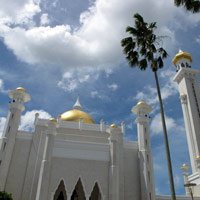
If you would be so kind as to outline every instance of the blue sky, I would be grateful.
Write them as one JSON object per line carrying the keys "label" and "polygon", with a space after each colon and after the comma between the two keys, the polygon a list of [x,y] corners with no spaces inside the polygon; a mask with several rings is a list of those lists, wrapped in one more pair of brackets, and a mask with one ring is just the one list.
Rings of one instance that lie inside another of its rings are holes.
{"label": "blue sky", "polygon": [[147,22],[157,21],[157,34],[167,36],[163,43],[168,52],[169,56],[165,61],[165,67],[159,71],[159,76],[165,110],[175,183],[177,195],[184,194],[183,179],[180,168],[184,162],[189,164],[189,157],[180,101],[177,86],[173,81],[176,70],[172,63],[172,59],[179,49],[191,53],[194,61],[191,67],[199,69],[199,54],[200,34],[199,30],[200,20],[200,15],[187,12],[182,8],[176,8],[171,0],[95,0],[57,0],[53,1],[41,0],[0,1],[0,114],[0,130],[2,130],[8,110],[8,91],[20,86],[24,87],[31,96],[31,101],[26,104],[26,109],[23,114],[20,129],[29,130],[33,128],[34,112],[40,112],[40,116],[45,118],[56,117],[66,111],[71,109],[79,94],[83,110],[89,113],[97,123],[103,118],[106,124],[115,123],[119,125],[124,120],[126,124],[126,132],[124,136],[126,140],[137,140],[137,131],[135,121],[136,117],[131,112],[132,107],[142,100],[150,104],[154,108],[151,117],[151,138],[155,172],[156,190],[158,194],[170,194],[164,144],[159,114],[159,109],[155,85],[154,77],[150,70],[144,72],[130,68],[124,58],[120,44],[121,39],[127,36],[125,29],[128,25],[133,26],[134,22],[132,17],[134,13],[139,12]]}

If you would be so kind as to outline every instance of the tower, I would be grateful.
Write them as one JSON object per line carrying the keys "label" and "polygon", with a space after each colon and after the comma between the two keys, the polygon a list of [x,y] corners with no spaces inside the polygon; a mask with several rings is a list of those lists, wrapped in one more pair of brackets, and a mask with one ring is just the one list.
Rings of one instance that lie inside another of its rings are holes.
{"label": "tower", "polygon": [[124,184],[124,180],[122,175],[123,167],[122,153],[123,139],[123,135],[122,131],[116,124],[112,124],[109,128],[108,133],[109,131],[110,137],[109,136],[110,152],[110,159],[109,184],[109,199],[112,200],[123,200],[124,198],[123,191],[124,190],[120,189],[124,187],[123,182]]}
{"label": "tower", "polygon": [[4,128],[2,137],[0,140],[0,186],[0,190],[4,190],[6,185],[7,177],[9,170],[10,163],[12,158],[13,151],[15,143],[15,140],[17,133],[21,117],[21,114],[24,109],[24,102],[26,102],[30,100],[30,96],[23,87],[19,87],[14,90],[10,91],[8,94],[9,96],[12,100],[12,102],[9,102],[9,110],[8,114]]}
{"label": "tower", "polygon": [[174,81],[178,84],[180,95],[180,99],[181,101],[184,118],[187,138],[191,163],[192,172],[194,173],[198,171],[198,169],[196,159],[200,154],[200,91],[198,83],[197,75],[199,74],[199,70],[193,69],[191,68],[192,58],[190,54],[185,52],[179,51],[179,53],[174,57],[173,62],[177,69],[177,73],[174,78]]}
{"label": "tower", "polygon": [[133,107],[132,111],[135,115],[139,115],[136,119],[137,126],[138,130],[138,139],[139,151],[140,169],[141,189],[141,200],[155,200],[155,186],[154,179],[153,162],[151,149],[150,138],[150,132],[149,123],[150,119],[148,115],[152,110],[151,106],[147,105],[146,103],[141,101],[137,105]]}

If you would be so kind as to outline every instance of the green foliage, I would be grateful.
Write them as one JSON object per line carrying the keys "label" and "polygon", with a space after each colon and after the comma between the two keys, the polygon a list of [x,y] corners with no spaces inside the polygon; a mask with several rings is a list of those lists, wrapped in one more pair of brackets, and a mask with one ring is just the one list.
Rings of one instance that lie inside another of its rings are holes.
{"label": "green foliage", "polygon": [[154,72],[163,67],[163,59],[167,57],[168,55],[167,53],[160,45],[162,37],[160,36],[155,35],[154,32],[157,27],[155,22],[149,23],[145,22],[142,16],[137,13],[134,15],[135,21],[135,26],[133,27],[127,26],[126,30],[131,36],[123,39],[121,40],[121,44],[124,48],[123,50],[126,55],[126,59],[128,60],[130,66],[132,67],[136,67],[138,66],[141,70],[145,70],[147,69],[149,63],[151,68]]}
{"label": "green foliage", "polygon": [[184,6],[186,10],[191,11],[194,13],[200,12],[200,1],[198,0],[174,0],[175,5],[179,7],[180,6]]}
{"label": "green foliage", "polygon": [[12,195],[13,194],[9,194],[5,191],[0,191],[0,200],[13,200]]}

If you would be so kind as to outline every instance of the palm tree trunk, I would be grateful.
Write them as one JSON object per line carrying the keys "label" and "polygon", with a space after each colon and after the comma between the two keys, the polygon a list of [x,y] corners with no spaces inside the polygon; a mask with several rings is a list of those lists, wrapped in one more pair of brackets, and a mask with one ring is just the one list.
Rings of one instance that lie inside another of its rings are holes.
{"label": "palm tree trunk", "polygon": [[155,71],[154,74],[156,82],[157,91],[159,100],[160,106],[161,117],[163,130],[165,145],[167,159],[168,169],[169,179],[171,192],[171,196],[172,200],[176,200],[174,184],[173,177],[173,175],[171,161],[169,148],[167,132],[165,120],[163,105],[161,95],[159,83],[157,73],[157,71]]}

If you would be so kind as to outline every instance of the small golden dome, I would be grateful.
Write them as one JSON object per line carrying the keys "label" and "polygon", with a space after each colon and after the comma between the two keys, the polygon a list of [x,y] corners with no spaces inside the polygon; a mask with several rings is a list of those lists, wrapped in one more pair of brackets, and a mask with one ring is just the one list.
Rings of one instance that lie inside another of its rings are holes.
{"label": "small golden dome", "polygon": [[109,128],[117,128],[119,127],[115,124],[113,124],[109,126],[111,127]]}
{"label": "small golden dome", "polygon": [[81,118],[83,121],[81,122],[86,123],[95,124],[94,120],[92,119],[90,115],[80,110],[72,110],[68,111],[62,114],[61,116],[61,120],[66,121],[68,121],[79,122]]}
{"label": "small golden dome", "polygon": [[183,163],[182,168],[188,168],[190,167],[186,164],[184,164]]}
{"label": "small golden dome", "polygon": [[58,121],[54,118],[50,118],[49,121],[56,122]]}
{"label": "small golden dome", "polygon": [[146,105],[146,102],[142,101],[141,101],[136,104],[138,105],[143,105],[141,104]]}
{"label": "small golden dome", "polygon": [[200,159],[200,156],[197,156],[196,159]]}
{"label": "small golden dome", "polygon": [[179,60],[183,59],[183,58],[191,60],[189,61],[192,62],[192,58],[190,53],[184,52],[180,51],[182,52],[177,53],[174,58],[173,61],[172,61],[175,66],[176,66],[176,64]]}
{"label": "small golden dome", "polygon": [[26,92],[26,90],[22,87],[18,87],[15,89],[21,91]]}

